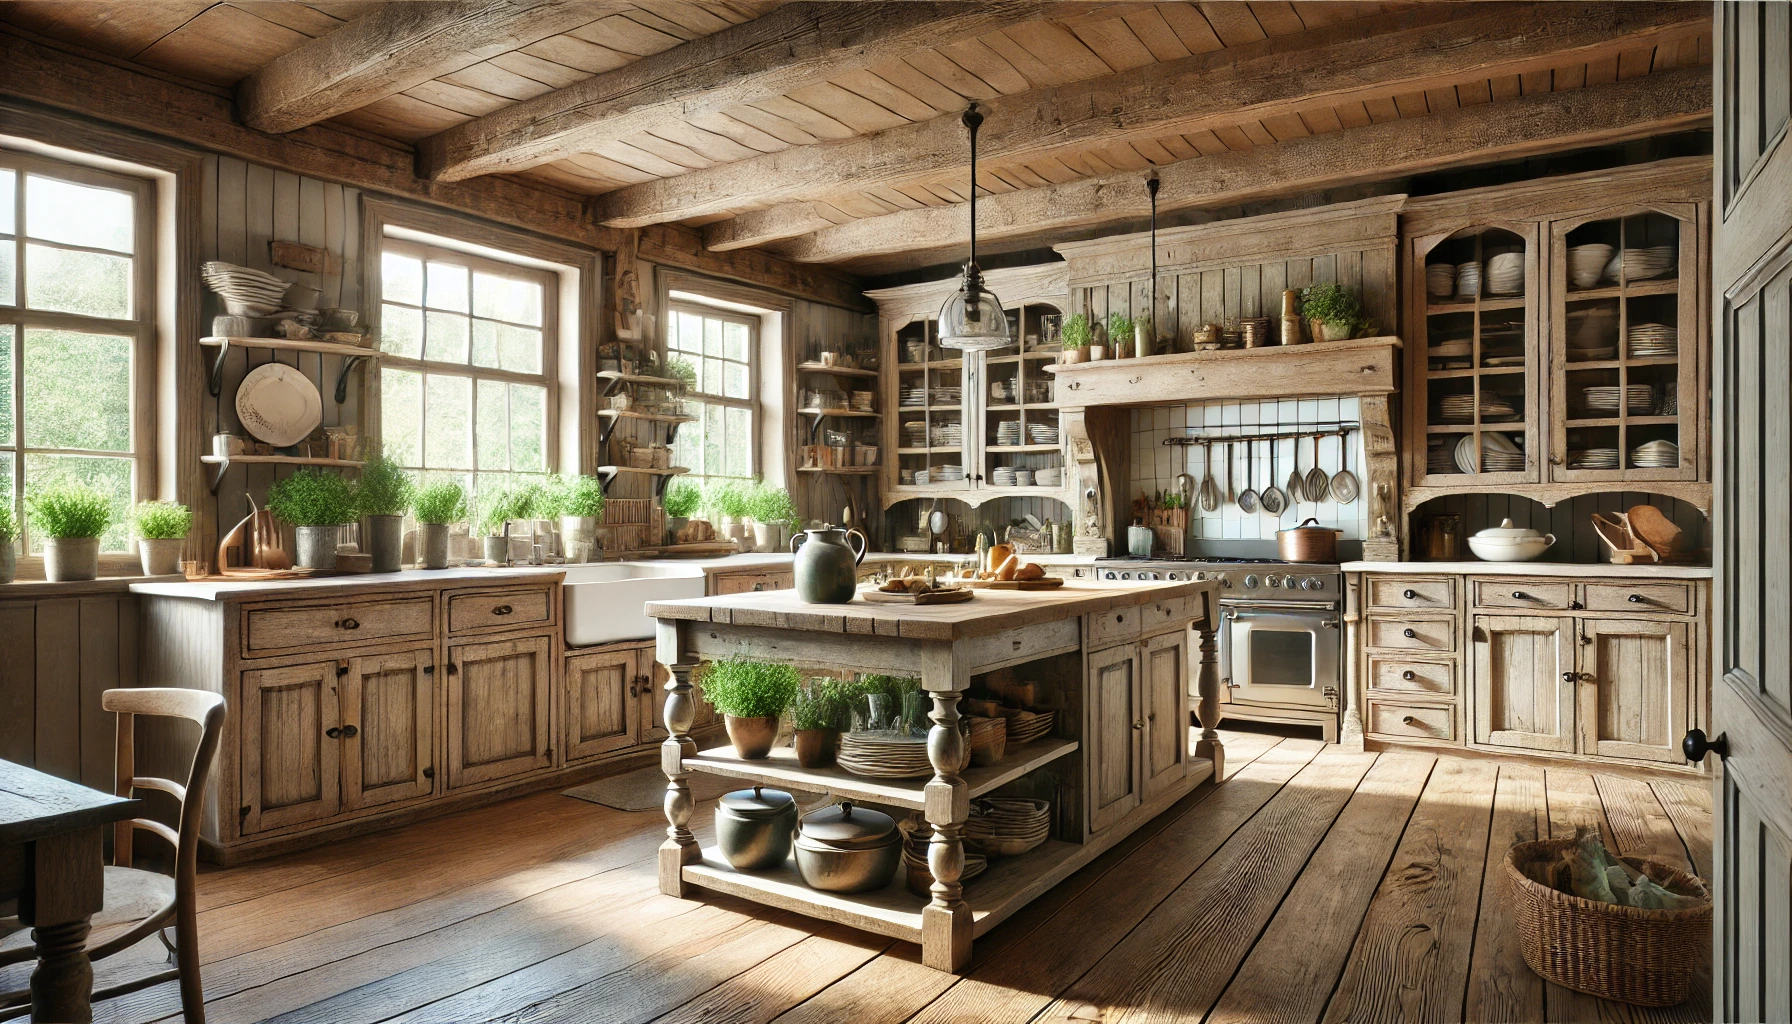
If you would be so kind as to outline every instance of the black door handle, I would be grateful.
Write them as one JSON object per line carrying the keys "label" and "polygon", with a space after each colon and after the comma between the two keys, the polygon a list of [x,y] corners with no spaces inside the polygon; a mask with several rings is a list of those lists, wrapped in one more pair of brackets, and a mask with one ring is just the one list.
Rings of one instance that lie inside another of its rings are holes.
{"label": "black door handle", "polygon": [[435,776],[435,771],[433,767],[427,767],[423,769],[422,775],[425,779],[433,779]]}
{"label": "black door handle", "polygon": [[1511,597],[1515,600],[1530,600],[1529,595],[1521,591],[1513,591]]}
{"label": "black door handle", "polygon": [[1402,672],[1402,680],[1411,681],[1417,678],[1415,672],[1409,669]]}
{"label": "black door handle", "polygon": [[358,735],[358,727],[351,724],[342,727],[341,733],[344,738],[352,738]]}
{"label": "black door handle", "polygon": [[1416,639],[1417,635],[1415,631],[1410,628],[1403,629],[1403,637],[1410,638]]}
{"label": "black door handle", "polygon": [[1729,752],[1726,733],[1721,733],[1714,738],[1708,739],[1704,731],[1696,728],[1687,732],[1682,743],[1682,752],[1688,761],[1701,762],[1708,753],[1715,753],[1721,761],[1728,758]]}
{"label": "black door handle", "polygon": [[1403,597],[1408,600],[1414,600],[1418,596],[1415,590],[1409,589],[1403,590]]}
{"label": "black door handle", "polygon": [[325,730],[326,737],[333,739],[341,738],[342,734],[342,729],[338,727],[331,727]]}

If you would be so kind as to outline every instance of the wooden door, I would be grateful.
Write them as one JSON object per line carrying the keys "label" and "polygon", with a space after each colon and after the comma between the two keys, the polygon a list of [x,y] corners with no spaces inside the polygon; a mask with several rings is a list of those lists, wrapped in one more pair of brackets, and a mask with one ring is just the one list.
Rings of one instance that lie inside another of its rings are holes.
{"label": "wooden door", "polygon": [[1792,345],[1792,144],[1786,140],[1792,102],[1792,22],[1787,4],[1747,2],[1715,5],[1717,184],[1712,301],[1717,336],[1714,351],[1714,583],[1712,733],[1722,760],[1715,791],[1716,932],[1713,1019],[1725,1021],[1783,1020],[1792,1015],[1792,928],[1792,802],[1785,796],[1792,791],[1792,566],[1788,560],[1788,537],[1792,535],[1792,429],[1788,408],[1788,350]]}
{"label": "wooden door", "polygon": [[565,676],[566,695],[564,749],[567,762],[603,754],[633,746],[640,740],[644,704],[638,651],[631,649],[577,655],[567,658]]}
{"label": "wooden door", "polygon": [[1477,744],[1566,753],[1575,751],[1575,709],[1576,675],[1572,619],[1537,616],[1475,616],[1472,631],[1473,657],[1470,684],[1474,707],[1473,736]]}
{"label": "wooden door", "polygon": [[1143,697],[1144,727],[1140,738],[1142,767],[1142,798],[1147,801],[1181,781],[1187,774],[1189,742],[1188,681],[1188,632],[1184,630],[1149,638],[1140,645],[1140,690]]}
{"label": "wooden door", "polygon": [[1141,803],[1141,735],[1143,730],[1137,645],[1127,644],[1096,652],[1088,656],[1089,683],[1085,727],[1085,773],[1088,779],[1090,832],[1099,831],[1119,820]]}
{"label": "wooden door", "polygon": [[1688,625],[1683,622],[1591,618],[1581,620],[1581,635],[1591,642],[1580,645],[1579,714],[1582,753],[1600,756],[1634,758],[1676,763],[1684,760],[1679,747],[1688,725],[1690,656],[1688,648]]}
{"label": "wooden door", "polygon": [[342,680],[341,707],[343,802],[346,808],[368,807],[427,797],[434,791],[434,727],[436,690],[433,648],[424,648],[400,653],[351,659]]}
{"label": "wooden door", "polygon": [[241,832],[247,834],[327,818],[341,810],[339,672],[347,673],[347,662],[326,661],[243,673],[241,680]]}
{"label": "wooden door", "polygon": [[471,785],[549,767],[551,760],[549,697],[552,677],[550,640],[542,636],[458,646],[448,649],[448,730],[449,788]]}

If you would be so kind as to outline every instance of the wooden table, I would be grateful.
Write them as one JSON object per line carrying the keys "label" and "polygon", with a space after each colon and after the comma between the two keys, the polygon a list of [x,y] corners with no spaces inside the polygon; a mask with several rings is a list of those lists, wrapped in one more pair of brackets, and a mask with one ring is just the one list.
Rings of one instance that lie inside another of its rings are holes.
{"label": "wooden table", "polygon": [[[923,963],[940,970],[959,971],[969,963],[971,942],[1205,781],[1223,777],[1223,750],[1216,731],[1221,709],[1214,631],[1218,624],[1217,583],[1191,582],[1129,585],[1075,584],[1051,591],[979,591],[972,601],[953,605],[805,604],[791,590],[647,603],[646,613],[658,620],[657,659],[670,670],[661,766],[668,778],[668,839],[660,849],[659,876],[662,892],[685,897],[688,886],[712,890],[921,944]],[[688,734],[695,714],[690,673],[699,663],[734,655],[823,671],[917,677],[932,701],[928,742],[931,778],[895,780],[860,778],[837,767],[803,770],[786,749],[754,762],[738,758],[730,746],[700,752]],[[885,889],[846,896],[806,887],[792,862],[766,872],[736,872],[716,850],[699,848],[690,826],[694,805],[687,780],[692,772],[712,773],[874,804],[899,813],[920,813],[932,830],[927,859],[930,898],[909,892],[904,869]],[[1006,669],[1034,681],[1057,709],[1050,736],[1008,749],[1003,761],[965,769],[960,699]],[[1010,785],[1048,787],[1055,818],[1048,841],[1017,856],[1002,858],[965,888],[963,835],[972,799]],[[1191,757],[1187,740],[1191,689],[1199,698],[1203,732]]]}
{"label": "wooden table", "polygon": [[0,898],[17,898],[19,920],[32,926],[39,962],[30,979],[33,1020],[85,1023],[91,1022],[92,969],[85,950],[91,916],[103,906],[103,834],[107,825],[141,815],[142,800],[121,798],[0,759]]}

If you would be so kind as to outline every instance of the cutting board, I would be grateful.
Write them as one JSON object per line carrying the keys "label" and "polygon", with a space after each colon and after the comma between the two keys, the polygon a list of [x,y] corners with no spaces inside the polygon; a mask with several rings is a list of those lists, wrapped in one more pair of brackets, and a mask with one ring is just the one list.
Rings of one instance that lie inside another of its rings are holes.
{"label": "cutting board", "polygon": [[921,605],[954,604],[971,600],[974,596],[974,591],[967,589],[937,590],[924,592],[920,594],[890,593],[874,589],[860,591],[860,596],[869,603]]}
{"label": "cutting board", "polygon": [[1045,577],[1039,579],[1002,581],[988,580],[970,581],[962,585],[981,589],[1031,591],[1058,589],[1064,585],[1064,579],[1057,577]]}

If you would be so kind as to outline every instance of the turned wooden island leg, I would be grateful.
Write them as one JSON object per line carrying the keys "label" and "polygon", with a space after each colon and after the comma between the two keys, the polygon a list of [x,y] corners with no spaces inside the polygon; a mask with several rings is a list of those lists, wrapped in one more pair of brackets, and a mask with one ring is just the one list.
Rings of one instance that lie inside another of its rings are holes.
{"label": "turned wooden island leg", "polygon": [[694,665],[673,665],[669,667],[668,699],[663,713],[668,735],[661,745],[662,769],[669,780],[664,805],[665,814],[668,821],[667,838],[659,850],[658,873],[661,892],[681,898],[685,893],[682,866],[699,861],[702,854],[690,826],[695,804],[687,781],[691,773],[683,767],[683,758],[697,754],[696,744],[688,734],[696,714],[690,678]]}
{"label": "turned wooden island leg", "polygon": [[1217,730],[1221,715],[1221,697],[1217,653],[1217,635],[1214,628],[1219,616],[1211,613],[1213,597],[1209,594],[1210,612],[1206,624],[1196,627],[1199,651],[1199,663],[1196,675],[1198,706],[1197,710],[1202,730],[1195,749],[1196,756],[1211,760],[1213,767],[1212,781],[1216,784],[1224,780],[1224,749]]}
{"label": "turned wooden island leg", "polygon": [[972,938],[972,913],[963,898],[962,875],[965,863],[962,829],[968,818],[968,786],[959,774],[967,742],[960,730],[960,690],[932,691],[933,705],[928,743],[929,758],[935,773],[924,789],[924,815],[933,832],[928,852],[929,869],[934,878],[931,888],[932,899],[922,912],[923,964],[936,970],[957,972],[969,964]]}

